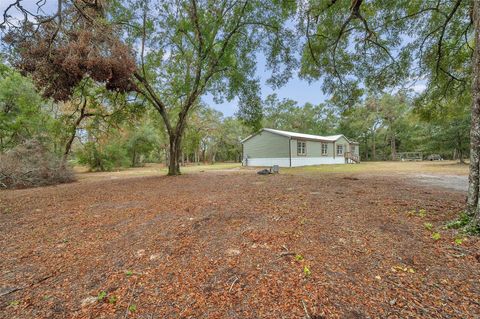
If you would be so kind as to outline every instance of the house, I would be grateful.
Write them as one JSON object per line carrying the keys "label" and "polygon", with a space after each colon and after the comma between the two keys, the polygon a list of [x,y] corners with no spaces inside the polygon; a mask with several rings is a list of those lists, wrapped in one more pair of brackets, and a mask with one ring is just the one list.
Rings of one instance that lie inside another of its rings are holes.
{"label": "house", "polygon": [[243,160],[243,165],[248,166],[270,166],[277,165],[281,167],[293,167],[311,165],[357,163],[360,161],[359,154],[359,144],[350,140],[343,135],[322,136],[298,133],[265,128],[252,135],[242,140]]}

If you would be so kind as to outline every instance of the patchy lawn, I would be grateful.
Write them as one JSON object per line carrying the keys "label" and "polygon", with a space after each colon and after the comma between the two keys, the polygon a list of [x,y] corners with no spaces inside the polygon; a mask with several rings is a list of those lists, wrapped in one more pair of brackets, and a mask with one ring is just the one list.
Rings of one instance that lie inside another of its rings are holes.
{"label": "patchy lawn", "polygon": [[[465,193],[416,183],[401,174],[370,174],[365,170],[328,174],[321,173],[323,168],[287,169],[281,175],[258,176],[250,169],[242,169],[196,172],[178,177],[150,176],[127,178],[114,174],[59,186],[0,192],[0,237],[2,248],[0,283],[0,318],[388,318],[478,318],[480,314],[480,242],[478,238],[455,238],[455,232],[441,228],[463,208]],[[348,165],[343,169],[357,169],[362,166]]]}
{"label": "patchy lawn", "polygon": [[[84,167],[74,167],[77,174],[77,178],[81,181],[87,181],[107,179],[112,179],[147,176],[162,176],[167,175],[168,169],[162,164],[147,164],[143,167],[132,168],[109,172],[90,172]],[[181,171],[186,174],[191,173],[202,172],[214,170],[224,170],[242,167],[240,163],[217,163],[215,164],[202,164],[198,165],[192,164],[187,166],[181,167]]]}
{"label": "patchy lawn", "polygon": [[455,161],[424,161],[416,162],[412,161],[406,162],[400,162],[385,161],[381,162],[361,162],[360,164],[350,165],[339,164],[331,165],[323,165],[292,168],[285,168],[284,170],[293,174],[318,173],[356,173],[379,174],[391,174],[391,173],[404,175],[407,174],[420,174],[463,175],[468,175],[469,166],[465,164],[460,164]]}

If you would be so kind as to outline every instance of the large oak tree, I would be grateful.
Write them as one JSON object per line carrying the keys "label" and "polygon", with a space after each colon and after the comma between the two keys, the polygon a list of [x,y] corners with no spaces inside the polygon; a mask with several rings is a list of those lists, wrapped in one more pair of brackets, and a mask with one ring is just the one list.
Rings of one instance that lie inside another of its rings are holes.
{"label": "large oak tree", "polygon": [[[292,33],[285,29],[285,23],[295,10],[295,2],[270,0],[230,0],[212,1],[208,0],[168,1],[128,0],[121,1],[79,0],[56,0],[56,9],[46,15],[38,15],[27,9],[23,0],[12,0],[4,15],[3,25],[7,33],[4,39],[9,45],[13,62],[20,70],[31,75],[46,96],[61,100],[69,99],[76,86],[86,77],[105,84],[108,89],[128,94],[135,93],[149,102],[160,114],[164,122],[170,141],[169,164],[169,175],[179,174],[182,139],[189,115],[204,94],[211,94],[218,99],[231,99],[238,96],[242,110],[259,106],[255,103],[259,90],[255,73],[257,53],[262,51],[272,72],[272,85],[282,84],[291,74],[295,61],[292,57]],[[15,10],[23,14],[23,19],[15,20],[9,13]],[[46,1],[40,1],[36,5],[41,9]]]}

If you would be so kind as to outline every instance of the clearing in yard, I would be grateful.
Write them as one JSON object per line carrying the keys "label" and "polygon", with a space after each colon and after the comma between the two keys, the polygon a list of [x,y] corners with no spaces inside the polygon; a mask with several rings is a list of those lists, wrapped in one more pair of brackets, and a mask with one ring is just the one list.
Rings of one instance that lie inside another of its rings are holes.
{"label": "clearing in yard", "polygon": [[[254,170],[230,166],[207,170],[200,167],[180,177],[169,177],[155,169],[137,175],[156,175],[132,177],[133,171],[104,174],[80,174],[79,182],[59,186],[0,192],[0,233],[2,257],[0,261],[0,318],[432,318],[478,318],[480,314],[480,259],[478,238],[460,236],[443,226],[464,207],[465,191],[449,187],[448,177],[463,178],[468,168],[448,163],[366,163],[368,164],[282,169],[279,175],[258,176]],[[419,174],[447,179],[446,186],[422,181]]]}

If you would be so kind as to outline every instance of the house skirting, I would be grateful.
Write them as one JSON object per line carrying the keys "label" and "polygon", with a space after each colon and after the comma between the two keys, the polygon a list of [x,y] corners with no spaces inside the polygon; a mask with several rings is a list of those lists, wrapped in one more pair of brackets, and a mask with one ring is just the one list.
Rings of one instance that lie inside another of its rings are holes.
{"label": "house skirting", "polygon": [[244,165],[249,166],[270,166],[277,165],[281,167],[294,167],[314,165],[329,164],[345,164],[345,158],[342,156],[334,157],[292,157],[290,166],[290,158],[287,157],[283,158],[250,158],[246,159]]}

